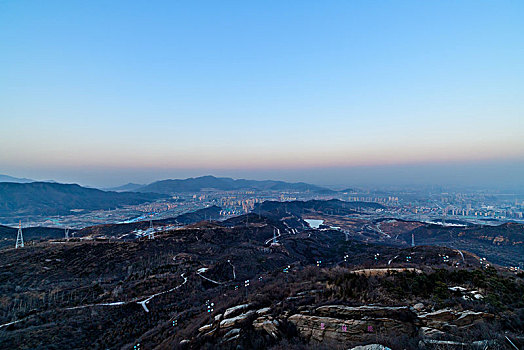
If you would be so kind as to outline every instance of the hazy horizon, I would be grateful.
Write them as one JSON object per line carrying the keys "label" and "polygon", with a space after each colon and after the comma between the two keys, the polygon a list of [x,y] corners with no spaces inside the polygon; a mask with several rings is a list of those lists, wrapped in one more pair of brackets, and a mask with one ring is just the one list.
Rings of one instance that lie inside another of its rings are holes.
{"label": "hazy horizon", "polygon": [[3,175],[8,175],[20,178],[27,178],[39,181],[51,180],[64,183],[77,183],[83,186],[102,188],[115,187],[129,183],[147,184],[156,181],[168,179],[182,179],[210,175],[220,177],[242,178],[254,180],[278,180],[290,182],[304,182],[339,189],[347,187],[380,188],[418,186],[438,186],[462,188],[482,188],[490,190],[524,190],[524,166],[523,162],[499,161],[497,162],[465,163],[414,164],[342,168],[276,169],[255,170],[237,169],[109,169],[104,168],[87,170],[69,169],[28,170],[21,172],[2,172]]}

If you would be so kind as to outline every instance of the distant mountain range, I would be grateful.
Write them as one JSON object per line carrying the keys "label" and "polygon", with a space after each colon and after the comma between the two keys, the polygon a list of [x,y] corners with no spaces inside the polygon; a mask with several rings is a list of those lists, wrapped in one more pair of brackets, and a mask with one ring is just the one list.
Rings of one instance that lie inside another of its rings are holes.
{"label": "distant mountain range", "polygon": [[59,215],[69,214],[72,209],[77,209],[92,210],[114,208],[124,205],[134,205],[158,199],[165,196],[161,194],[126,192],[107,192],[96,189],[82,187],[76,184],[63,184],[42,182],[20,183],[0,182],[0,215],[5,217],[17,215]]}
{"label": "distant mountain range", "polygon": [[[264,181],[240,179],[235,179],[224,177],[216,177],[209,175],[199,177],[183,179],[169,179],[157,181],[147,185],[134,183],[131,182],[124,185],[99,189],[103,191],[151,193],[168,194],[191,192],[197,192],[210,189],[226,191],[241,190],[280,191],[305,192],[314,192],[319,194],[350,193],[355,191],[350,188],[340,191],[336,191],[323,187],[302,182],[292,183],[283,181],[265,180]],[[54,181],[38,181],[26,178],[18,178],[7,175],[0,174],[0,182],[25,183],[37,182],[58,183]]]}
{"label": "distant mountain range", "polygon": [[191,193],[209,190],[235,191],[233,190],[308,192],[319,194],[334,194],[338,192],[326,188],[301,182],[296,183],[268,180],[263,181],[213,177],[215,176],[204,176],[194,178],[156,181],[148,185],[132,183],[104,190],[84,187],[76,184],[62,184],[54,182],[34,182],[29,179],[22,179],[0,174],[0,179],[7,180],[4,182],[0,181],[0,217],[9,218],[21,216],[44,215],[63,215],[70,214],[72,209],[82,209],[87,211],[120,207],[124,205],[134,205],[155,200],[175,193]]}
{"label": "distant mountain range", "polygon": [[21,178],[13,177],[8,175],[0,174],[0,182],[5,182],[24,183],[28,183],[36,181],[34,180],[25,178]]}
{"label": "distant mountain range", "polygon": [[184,192],[198,192],[207,189],[224,190],[222,191],[241,190],[286,191],[309,192],[314,192],[327,194],[336,192],[326,188],[301,182],[295,183],[290,183],[279,181],[267,180],[263,181],[239,179],[237,180],[230,178],[219,178],[212,176],[203,176],[201,177],[182,179],[171,179],[154,182],[146,186],[135,189],[138,192],[148,192],[166,194],[170,194]]}
{"label": "distant mountain range", "polygon": [[107,191],[124,192],[125,191],[134,191],[145,186],[147,186],[143,184],[129,183],[124,185],[115,187],[107,188],[102,189],[102,190]]}

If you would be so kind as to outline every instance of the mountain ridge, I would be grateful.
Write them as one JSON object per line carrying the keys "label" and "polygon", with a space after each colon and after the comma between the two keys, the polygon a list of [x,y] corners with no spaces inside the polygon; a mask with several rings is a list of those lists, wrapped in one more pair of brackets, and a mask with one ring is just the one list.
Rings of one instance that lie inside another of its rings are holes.
{"label": "mountain ridge", "polygon": [[21,183],[27,183],[34,182],[36,181],[31,179],[25,178],[20,178],[7,175],[3,174],[0,174],[0,182],[4,182]]}
{"label": "mountain ridge", "polygon": [[227,191],[234,190],[248,190],[289,191],[301,191],[306,192],[308,191],[326,193],[336,193],[326,188],[302,182],[290,183],[282,181],[270,180],[256,180],[236,179],[225,177],[218,177],[207,175],[199,177],[183,179],[172,179],[160,180],[152,183],[141,188],[136,189],[137,192],[148,192],[166,194],[170,194],[180,192],[197,192],[210,188]]}
{"label": "mountain ridge", "polygon": [[143,184],[139,184],[131,182],[128,183],[124,185],[114,187],[102,188],[101,189],[105,191],[124,192],[132,192],[137,189],[143,187],[147,185]]}

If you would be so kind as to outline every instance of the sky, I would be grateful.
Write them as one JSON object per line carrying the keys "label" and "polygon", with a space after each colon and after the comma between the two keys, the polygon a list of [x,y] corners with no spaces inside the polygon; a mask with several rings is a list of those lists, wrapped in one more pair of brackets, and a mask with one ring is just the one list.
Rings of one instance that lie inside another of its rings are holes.
{"label": "sky", "polygon": [[144,183],[160,179],[213,174],[223,176],[282,179],[336,185],[377,182],[390,184],[415,182],[442,183],[511,184],[524,185],[524,1],[172,1],[47,1],[0,0],[0,173],[14,176],[72,182],[95,186],[116,186],[130,181]]}

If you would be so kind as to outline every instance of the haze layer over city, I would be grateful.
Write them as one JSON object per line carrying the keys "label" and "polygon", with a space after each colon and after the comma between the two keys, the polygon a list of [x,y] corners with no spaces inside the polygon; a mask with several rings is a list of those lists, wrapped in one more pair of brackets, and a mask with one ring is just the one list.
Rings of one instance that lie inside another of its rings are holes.
{"label": "haze layer over city", "polygon": [[524,2],[514,1],[183,1],[50,1],[0,0],[0,349],[270,349],[277,350],[524,349],[524,10]]}

